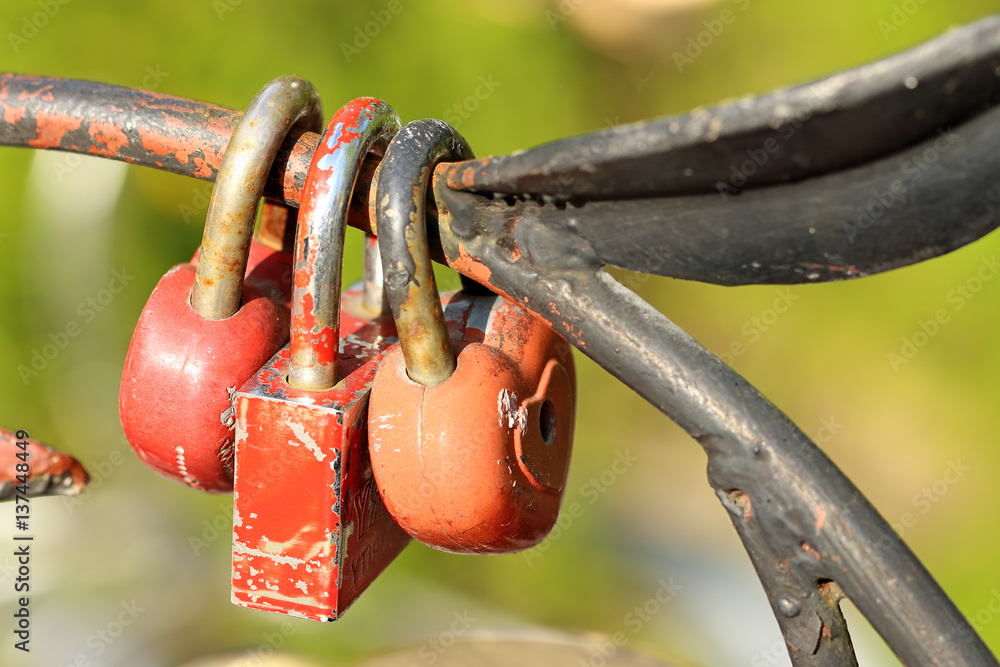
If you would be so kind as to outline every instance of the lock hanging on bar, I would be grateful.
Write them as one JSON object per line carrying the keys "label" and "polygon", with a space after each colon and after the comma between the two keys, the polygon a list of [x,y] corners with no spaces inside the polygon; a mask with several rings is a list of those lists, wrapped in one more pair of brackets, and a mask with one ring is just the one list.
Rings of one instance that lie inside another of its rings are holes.
{"label": "lock hanging on bar", "polygon": [[388,347],[396,342],[393,321],[365,301],[363,284],[350,288],[341,300],[342,263],[347,211],[359,167],[370,152],[380,153],[401,125],[394,111],[384,101],[361,97],[344,106],[332,118],[313,157],[304,188],[295,245],[295,273],[290,343],[277,353],[234,396],[236,422],[232,599],[238,605],[325,621],[336,620],[410,541],[384,508],[374,482],[367,450],[367,396],[374,371]]}
{"label": "lock hanging on bar", "polygon": [[372,387],[369,414],[369,438],[374,475],[387,509],[412,537],[439,550],[463,553],[507,553],[534,546],[546,536],[556,522],[568,471],[574,424],[576,388],[571,347],[544,320],[502,296],[469,297],[489,304],[488,319],[470,321],[454,355],[433,276],[425,218],[428,178],[437,162],[472,158],[468,145],[448,124],[433,119],[410,122],[393,140],[380,167],[377,185],[376,216],[387,293],[400,337],[400,347],[389,353],[379,368]]}
{"label": "lock hanging on bar", "polygon": [[[147,467],[199,490],[225,492],[233,488],[232,462],[234,430],[231,397],[288,339],[287,287],[281,288],[283,255],[252,241],[254,222],[268,172],[285,136],[295,126],[318,130],[323,120],[318,96],[309,82],[289,75],[270,82],[256,95],[234,130],[216,179],[197,262],[174,266],[155,287],[139,319],[125,360],[119,402],[122,427],[131,446]],[[249,266],[253,277],[244,280]]]}

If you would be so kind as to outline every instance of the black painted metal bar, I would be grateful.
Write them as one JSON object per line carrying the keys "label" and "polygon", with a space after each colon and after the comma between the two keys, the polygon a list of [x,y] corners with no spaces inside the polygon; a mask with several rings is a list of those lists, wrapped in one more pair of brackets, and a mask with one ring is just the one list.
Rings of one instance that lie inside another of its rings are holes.
{"label": "black painted metal bar", "polygon": [[948,33],[903,53],[802,86],[738,100],[712,108],[702,108],[685,115],[640,122],[565,139],[506,156],[473,160],[455,168],[449,186],[466,191],[575,201],[675,196],[723,192],[733,194],[754,188],[795,181],[877,160],[935,135],[938,129],[954,126],[1000,102],[1000,16],[993,16]]}
{"label": "black painted metal bar", "polygon": [[571,250],[557,231],[524,219],[514,224],[496,217],[488,227],[469,225],[463,209],[472,206],[477,195],[437,189],[442,248],[450,264],[478,269],[477,278],[547,319],[557,331],[677,423],[701,444],[709,456],[709,479],[730,515],[757,569],[796,666],[852,664],[853,650],[836,602],[840,589],[853,601],[900,658],[907,664],[996,665],[996,660],[931,575],[862,494],[807,436],[738,374],[666,318],[600,269],[601,260],[584,246]]}
{"label": "black painted metal bar", "polygon": [[559,230],[564,244],[591,247],[602,263],[648,273],[726,285],[770,283],[813,283],[862,277],[939,256],[974,241],[1000,225],[1000,108],[993,108],[905,150],[879,160],[794,183],[749,189],[737,196],[714,194],[583,202],[562,207],[550,202],[477,196],[462,211],[476,225],[487,225],[489,220],[530,221],[551,230]]}

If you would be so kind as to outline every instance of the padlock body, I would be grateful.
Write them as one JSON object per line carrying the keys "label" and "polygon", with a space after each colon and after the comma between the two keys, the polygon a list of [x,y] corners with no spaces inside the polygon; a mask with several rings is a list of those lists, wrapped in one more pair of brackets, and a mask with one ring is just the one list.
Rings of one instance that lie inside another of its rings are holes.
{"label": "padlock body", "polygon": [[[371,384],[387,352],[398,347],[391,315],[369,320],[360,309],[364,286],[359,284],[344,293],[341,312],[341,353],[338,360],[339,383],[329,391],[300,391],[286,382],[289,353],[287,346],[272,358],[234,397],[237,418],[232,595],[234,604],[325,621],[336,620],[410,540],[387,511],[376,486],[368,448],[368,401]],[[465,333],[467,321],[489,317],[489,305],[458,297],[444,309],[449,330],[457,341]]]}
{"label": "padlock body", "polygon": [[244,285],[241,310],[225,320],[206,321],[190,305],[189,296],[195,280],[195,267],[189,263],[173,267],[156,286],[140,316],[124,364],[119,403],[122,427],[129,442],[142,461],[155,471],[200,490],[222,492],[232,490],[232,393],[259,369],[288,338],[288,310],[258,292],[249,281]]}
{"label": "padlock body", "polygon": [[449,379],[428,388],[408,378],[400,349],[390,353],[381,366],[373,386],[369,417],[369,438],[375,476],[388,510],[411,536],[437,549],[454,552],[507,553],[534,546],[546,536],[556,522],[568,471],[575,415],[575,374],[570,346],[539,317],[500,297],[474,297],[491,304],[489,320],[471,321],[461,341],[453,345],[457,351],[457,369]]}

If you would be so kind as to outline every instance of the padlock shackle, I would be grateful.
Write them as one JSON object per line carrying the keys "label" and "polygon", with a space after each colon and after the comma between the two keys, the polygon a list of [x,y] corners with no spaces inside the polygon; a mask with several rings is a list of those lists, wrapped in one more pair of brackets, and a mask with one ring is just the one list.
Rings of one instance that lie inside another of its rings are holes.
{"label": "padlock shackle", "polygon": [[452,349],[432,269],[426,220],[426,203],[429,180],[437,163],[469,159],[474,156],[466,140],[449,125],[437,119],[424,119],[408,123],[392,141],[379,168],[377,180],[376,220],[386,291],[396,324],[408,375],[414,381],[427,386],[436,385],[448,378],[456,369],[456,358]]}
{"label": "padlock shackle", "polygon": [[306,131],[318,131],[322,124],[322,107],[318,94],[308,81],[294,76],[284,76],[267,83],[253,99],[234,129],[218,172],[208,209],[197,269],[196,281],[191,294],[191,306],[203,317],[210,320],[223,320],[235,314],[240,308],[244,276],[258,208],[272,164],[285,138],[294,126]]}
{"label": "padlock shackle", "polygon": [[288,384],[299,389],[324,390],[336,385],[339,344],[342,268],[348,211],[354,186],[364,160],[372,150],[382,152],[401,127],[401,121],[390,105],[380,99],[364,97],[353,100],[336,112],[329,122],[312,159],[307,175],[299,214],[294,255],[294,282],[291,319],[290,356]]}

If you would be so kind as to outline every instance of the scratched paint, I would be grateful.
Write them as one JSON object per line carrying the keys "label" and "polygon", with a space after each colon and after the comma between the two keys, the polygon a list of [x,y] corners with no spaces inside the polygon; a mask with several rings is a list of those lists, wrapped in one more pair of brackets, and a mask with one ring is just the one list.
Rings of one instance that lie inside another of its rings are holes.
{"label": "scratched paint", "polygon": [[305,183],[296,236],[294,262],[295,271],[292,316],[290,383],[308,389],[327,388],[336,382],[338,347],[341,336],[338,309],[343,248],[350,200],[362,163],[377,142],[386,142],[398,131],[399,119],[389,105],[377,98],[357,98],[339,109],[331,119],[313,156]]}
{"label": "scratched paint", "polygon": [[[342,352],[337,361],[340,382],[328,391],[309,391],[291,387],[286,380],[289,363],[288,345],[276,355],[235,395],[236,412],[233,569],[232,574],[233,601],[243,606],[323,621],[336,620],[410,540],[387,512],[376,487],[368,453],[368,405],[370,386],[386,353],[399,346],[391,316],[372,319],[351,307],[361,302],[362,282],[343,293],[341,314]],[[464,324],[474,308],[489,309],[490,300],[444,294],[446,320],[459,339],[465,332]]]}

